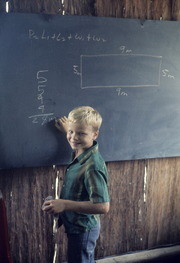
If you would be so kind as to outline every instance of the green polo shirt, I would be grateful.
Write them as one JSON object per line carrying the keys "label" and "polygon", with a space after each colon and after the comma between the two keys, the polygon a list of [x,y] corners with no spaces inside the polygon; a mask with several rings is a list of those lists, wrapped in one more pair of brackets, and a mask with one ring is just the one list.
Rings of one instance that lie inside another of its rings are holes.
{"label": "green polo shirt", "polygon": [[[94,203],[109,202],[109,198],[107,184],[108,174],[106,166],[104,161],[98,150],[98,146],[97,142],[94,142],[94,145],[88,149],[79,156],[69,164],[66,170],[65,178],[60,197],[62,199],[77,201],[91,201]],[[90,229],[96,225],[99,219],[99,215],[87,214],[78,213],[70,211],[66,211],[60,214],[61,219],[65,227],[67,233],[79,233],[84,232]]]}

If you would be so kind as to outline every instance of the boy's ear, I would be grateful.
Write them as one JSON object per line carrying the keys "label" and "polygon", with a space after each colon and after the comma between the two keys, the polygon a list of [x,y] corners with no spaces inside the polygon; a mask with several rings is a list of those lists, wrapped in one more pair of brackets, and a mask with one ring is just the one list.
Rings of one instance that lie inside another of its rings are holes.
{"label": "boy's ear", "polygon": [[96,140],[99,134],[99,130],[98,130],[94,132],[94,138],[92,139]]}

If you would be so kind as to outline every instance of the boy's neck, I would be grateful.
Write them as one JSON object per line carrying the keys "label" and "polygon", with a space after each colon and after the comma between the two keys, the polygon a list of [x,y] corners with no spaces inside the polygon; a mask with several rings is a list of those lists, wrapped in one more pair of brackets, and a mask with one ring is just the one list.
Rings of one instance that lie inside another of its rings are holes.
{"label": "boy's neck", "polygon": [[73,158],[74,156],[73,161],[75,159],[83,153],[89,149],[94,145],[94,140],[92,144],[89,148],[85,149],[82,149],[78,151],[77,149],[74,153],[74,155]]}
{"label": "boy's neck", "polygon": [[75,159],[87,150],[86,148],[86,150],[83,150],[79,151],[77,149],[74,153],[74,159]]}

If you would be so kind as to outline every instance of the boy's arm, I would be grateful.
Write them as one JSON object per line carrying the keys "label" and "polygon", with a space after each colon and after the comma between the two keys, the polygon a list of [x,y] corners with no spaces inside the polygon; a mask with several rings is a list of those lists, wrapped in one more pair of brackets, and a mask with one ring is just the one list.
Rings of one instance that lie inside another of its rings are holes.
{"label": "boy's arm", "polygon": [[53,200],[44,202],[45,206],[43,210],[51,214],[58,213],[60,213],[64,211],[71,211],[79,213],[92,214],[104,214],[108,212],[110,207],[109,202],[99,203],[93,203],[90,201],[75,201],[61,199],[57,199]]}
{"label": "boy's arm", "polygon": [[64,117],[59,118],[55,120],[55,127],[60,131],[66,134],[67,134],[68,128],[68,119],[65,115]]}

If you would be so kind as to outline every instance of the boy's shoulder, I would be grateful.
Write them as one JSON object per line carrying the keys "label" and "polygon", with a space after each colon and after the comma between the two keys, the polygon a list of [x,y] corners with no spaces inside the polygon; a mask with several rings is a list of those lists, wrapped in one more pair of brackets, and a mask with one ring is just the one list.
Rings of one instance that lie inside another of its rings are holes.
{"label": "boy's shoulder", "polygon": [[103,158],[98,150],[98,146],[97,148],[95,147],[90,150],[86,156],[86,158],[84,158],[82,163],[80,163],[86,167],[86,171],[89,170],[99,170],[103,171],[107,169],[106,168],[105,162]]}
{"label": "boy's shoulder", "polygon": [[79,161],[82,164],[86,162],[89,162],[93,160],[95,163],[101,161],[99,162],[104,161],[98,149],[98,143],[95,141],[94,140],[93,146],[88,149],[80,156]]}

